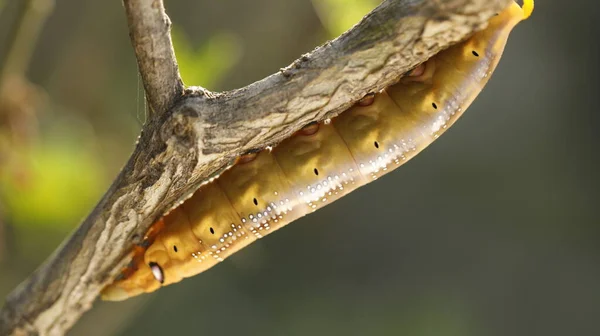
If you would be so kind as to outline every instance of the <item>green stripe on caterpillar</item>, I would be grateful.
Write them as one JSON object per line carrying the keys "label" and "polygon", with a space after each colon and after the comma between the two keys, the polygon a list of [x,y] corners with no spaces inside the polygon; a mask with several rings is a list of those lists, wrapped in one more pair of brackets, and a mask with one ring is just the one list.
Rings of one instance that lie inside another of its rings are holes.
{"label": "green stripe on caterpillar", "polygon": [[188,200],[155,223],[146,235],[142,246],[135,246],[131,263],[113,283],[103,290],[102,297],[106,300],[121,300],[171,284],[205,271],[245,246],[301,217],[318,209],[395,169],[427,147],[457,120],[480,92],[498,63],[510,32],[516,24],[530,15],[533,9],[533,0],[526,0],[522,8],[514,2],[491,20],[487,28],[475,34],[465,41],[439,53],[401,78],[398,83],[380,92],[368,95],[351,108],[332,120],[309,125],[274,147],[240,157],[234,166],[224,172],[213,181],[200,187]]}

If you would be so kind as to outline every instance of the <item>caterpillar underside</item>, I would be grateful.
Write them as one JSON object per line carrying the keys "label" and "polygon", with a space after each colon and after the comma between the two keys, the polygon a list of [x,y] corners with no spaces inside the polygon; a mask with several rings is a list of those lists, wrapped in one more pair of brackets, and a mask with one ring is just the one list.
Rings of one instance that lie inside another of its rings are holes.
{"label": "caterpillar underside", "polygon": [[171,284],[204,271],[225,259],[236,251],[295,220],[320,208],[395,169],[417,154],[437,138],[454,123],[480,92],[498,63],[510,31],[520,21],[530,15],[534,1],[528,0],[522,8],[515,3],[491,19],[487,28],[475,34],[465,41],[441,52],[400,79],[398,83],[380,92],[366,96],[353,107],[332,120],[307,126],[275,147],[241,157],[236,164],[212,182],[204,185],[190,198],[152,226],[145,237],[144,243],[134,248],[132,262],[113,283],[102,292],[105,300],[121,300]]}

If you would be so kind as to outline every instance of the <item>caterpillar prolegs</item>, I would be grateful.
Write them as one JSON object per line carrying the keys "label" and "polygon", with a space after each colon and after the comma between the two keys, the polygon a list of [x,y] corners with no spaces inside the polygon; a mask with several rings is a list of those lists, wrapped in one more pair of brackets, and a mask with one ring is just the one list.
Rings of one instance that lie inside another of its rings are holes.
{"label": "caterpillar prolegs", "polygon": [[420,152],[453,124],[480,92],[498,63],[510,31],[520,21],[528,17],[533,9],[533,0],[526,0],[522,8],[514,2],[491,20],[487,28],[475,34],[465,41],[441,52],[400,79],[398,83],[378,93],[368,95],[351,108],[330,121],[309,125],[275,147],[240,157],[234,166],[210,183],[203,185],[194,195],[153,225],[147,234],[143,245],[135,247],[132,261],[115,282],[103,290],[102,297],[106,300],[121,300],[168,285],[207,270],[241,248],[303,216],[314,211],[393,170]]}

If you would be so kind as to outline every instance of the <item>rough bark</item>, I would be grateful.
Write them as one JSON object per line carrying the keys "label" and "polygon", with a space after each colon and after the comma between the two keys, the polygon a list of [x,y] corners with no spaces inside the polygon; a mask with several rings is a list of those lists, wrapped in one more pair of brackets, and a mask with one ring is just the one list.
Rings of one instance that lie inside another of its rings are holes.
{"label": "rough bark", "polygon": [[171,21],[167,15],[162,1],[136,0],[123,0],[130,33],[130,38],[137,58],[138,66],[142,79],[150,108],[150,115],[165,113],[175,100],[181,97],[184,92],[184,88],[175,57],[170,34]]}
{"label": "rough bark", "polygon": [[[101,290],[127,261],[132,244],[138,242],[152,222],[195,190],[199,185],[227,167],[235,157],[245,152],[277,143],[311,121],[321,120],[335,116],[369,92],[377,91],[395,82],[403,73],[483,26],[488,18],[505,6],[510,0],[387,0],[350,31],[300,58],[288,67],[260,81],[238,90],[217,94],[198,88],[188,88],[182,96],[178,92],[179,78],[176,67],[170,66],[163,70],[171,82],[162,84],[164,80],[153,66],[145,67],[171,52],[170,41],[166,42],[169,22],[164,15],[128,14],[131,29],[136,29],[135,18],[154,18],[163,24],[159,34],[153,36],[162,40],[140,46],[139,32],[131,33],[139,64],[151,104],[155,104],[155,113],[145,126],[132,156],[101,201],[71,237],[67,239],[41,267],[10,294],[0,314],[0,335],[41,334],[64,334],[92,304]],[[162,6],[159,0],[131,0],[124,3],[144,3],[137,10],[149,11]],[[170,50],[155,50],[166,47]]]}

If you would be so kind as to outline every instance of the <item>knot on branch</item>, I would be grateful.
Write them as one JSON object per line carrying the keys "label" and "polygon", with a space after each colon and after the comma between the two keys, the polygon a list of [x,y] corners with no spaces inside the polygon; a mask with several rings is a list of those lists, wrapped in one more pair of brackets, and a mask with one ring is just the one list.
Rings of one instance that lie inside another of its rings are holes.
{"label": "knot on branch", "polygon": [[195,148],[198,140],[198,136],[194,126],[198,118],[198,114],[194,109],[188,108],[178,110],[166,118],[168,119],[161,125],[160,135],[162,140],[170,147],[178,153],[183,154]]}

